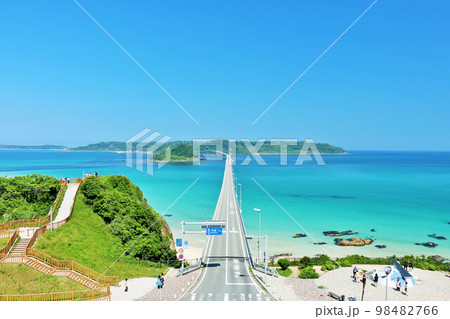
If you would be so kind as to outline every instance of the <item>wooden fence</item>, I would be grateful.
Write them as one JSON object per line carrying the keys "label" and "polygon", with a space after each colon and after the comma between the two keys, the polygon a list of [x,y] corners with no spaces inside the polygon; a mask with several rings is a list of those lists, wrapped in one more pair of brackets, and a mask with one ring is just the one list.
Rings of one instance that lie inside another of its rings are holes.
{"label": "wooden fence", "polygon": [[[2,230],[6,230],[14,228],[25,227],[39,227],[46,224],[50,222],[51,215],[47,215],[47,216],[41,218],[33,219],[29,219],[15,220],[0,224],[0,231]],[[64,189],[68,186],[64,183],[52,207],[52,209],[58,208],[58,206],[61,200],[62,194],[64,193]]]}
{"label": "wooden fence", "polygon": [[32,248],[26,248],[26,255],[34,258],[49,265],[58,270],[62,270],[63,271],[68,270],[72,270],[77,272],[102,284],[109,285],[118,286],[118,276],[105,276],[98,273],[93,270],[78,263],[72,260],[59,260],[52,257],[44,253]]}
{"label": "wooden fence", "polygon": [[[103,300],[110,295],[109,287],[105,290],[101,290],[93,289],[81,291],[56,292],[48,293],[35,294],[7,295],[0,295],[0,301],[65,301],[88,300],[94,300],[100,298]],[[109,297],[107,300],[111,298]]]}
{"label": "wooden fence", "polygon": [[0,257],[7,254],[13,245],[17,238],[19,234],[19,230],[15,230],[15,231],[8,242],[4,247],[0,249]]}

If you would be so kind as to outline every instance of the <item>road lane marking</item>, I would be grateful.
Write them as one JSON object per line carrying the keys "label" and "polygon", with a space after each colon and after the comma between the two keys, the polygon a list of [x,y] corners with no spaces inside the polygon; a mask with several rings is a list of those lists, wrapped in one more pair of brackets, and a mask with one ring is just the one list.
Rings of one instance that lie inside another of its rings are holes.
{"label": "road lane marking", "polygon": [[256,297],[257,301],[262,301],[261,294],[257,294]]}
{"label": "road lane marking", "polygon": [[229,301],[229,295],[230,294],[226,293],[224,295],[224,301]]}
{"label": "road lane marking", "polygon": [[253,301],[253,299],[252,294],[248,294],[248,299],[249,301]]}
{"label": "road lane marking", "polygon": [[270,301],[270,297],[266,297],[266,301]]}
{"label": "road lane marking", "polygon": [[204,295],[205,294],[200,294],[199,299],[199,301],[203,301]]}
{"label": "road lane marking", "polygon": [[237,232],[233,226],[232,231],[228,231],[231,233],[238,233],[238,230]]}
{"label": "road lane marking", "polygon": [[212,301],[212,296],[213,294],[212,293],[208,293],[208,301]]}
{"label": "road lane marking", "polygon": [[245,294],[241,293],[240,295],[240,299],[241,301],[245,301]]}
{"label": "road lane marking", "polygon": [[194,301],[196,297],[196,294],[195,293],[191,295],[191,301]]}

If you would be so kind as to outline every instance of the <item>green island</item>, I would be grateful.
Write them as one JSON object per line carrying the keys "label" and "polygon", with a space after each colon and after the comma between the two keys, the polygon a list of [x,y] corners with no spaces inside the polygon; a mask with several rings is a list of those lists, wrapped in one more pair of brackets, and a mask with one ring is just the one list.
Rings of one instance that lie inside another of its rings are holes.
{"label": "green island", "polygon": [[[26,150],[41,149],[63,150],[74,151],[109,152],[127,152],[126,142],[110,141],[90,144],[83,146],[79,146],[71,148],[64,146],[47,145],[35,146],[5,145],[0,145],[0,149],[22,149]],[[326,143],[315,143],[319,152],[324,155],[346,154],[346,151],[342,148]],[[280,154],[281,149],[279,145],[271,145],[269,141],[265,141],[259,150],[259,154]],[[174,141],[172,142],[167,142],[160,147],[157,154],[163,154],[169,146],[173,151],[177,146],[186,144],[192,147],[194,142],[190,141]],[[296,145],[289,145],[287,148],[287,154],[298,155],[304,144],[304,141],[298,141]],[[250,152],[242,141],[236,141],[236,155],[248,155]],[[223,151],[227,154],[230,145],[229,140],[223,139],[215,139],[208,142],[219,143],[223,146]],[[215,146],[211,145],[201,145],[201,151],[211,151],[215,150]],[[147,151],[156,142],[149,142],[143,149],[143,151]],[[252,145],[256,145],[256,141],[251,141]],[[133,150],[134,152],[136,150],[134,145]]]}
{"label": "green island", "polygon": [[[172,148],[170,154],[170,158],[167,160],[170,162],[185,162],[198,161],[199,157],[195,156],[193,150],[192,146],[186,143],[182,143]],[[152,157],[154,158],[151,158],[155,161],[161,161],[165,160],[166,156],[166,152],[162,152]]]}

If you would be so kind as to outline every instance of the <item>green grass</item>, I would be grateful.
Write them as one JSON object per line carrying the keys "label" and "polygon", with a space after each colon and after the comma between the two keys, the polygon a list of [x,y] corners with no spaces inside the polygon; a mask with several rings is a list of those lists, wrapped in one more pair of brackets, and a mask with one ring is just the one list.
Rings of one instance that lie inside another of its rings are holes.
{"label": "green grass", "polygon": [[87,288],[69,279],[50,275],[45,275],[38,272],[25,265],[17,264],[0,264],[0,294],[18,294],[41,293],[71,291],[81,291],[87,289]]}
{"label": "green grass", "polygon": [[0,238],[0,249],[1,249],[9,242],[10,238],[11,237],[6,237],[4,238]]}
{"label": "green grass", "polygon": [[[115,263],[114,262],[122,253],[125,250],[119,240],[111,234],[107,226],[101,217],[94,213],[91,208],[84,203],[83,195],[80,192],[77,197],[72,218],[67,224],[53,231],[48,231],[38,239],[34,247],[38,250],[43,252],[55,258],[65,260],[73,260],[102,274],[107,269],[106,275],[118,275],[120,280],[127,278],[148,277],[155,277],[162,272],[167,272],[167,265],[133,259],[125,256]],[[109,268],[113,263],[113,267]]]}
{"label": "green grass", "polygon": [[292,274],[292,270],[288,268],[284,270],[280,269],[277,269],[277,271],[281,276],[288,277]]}

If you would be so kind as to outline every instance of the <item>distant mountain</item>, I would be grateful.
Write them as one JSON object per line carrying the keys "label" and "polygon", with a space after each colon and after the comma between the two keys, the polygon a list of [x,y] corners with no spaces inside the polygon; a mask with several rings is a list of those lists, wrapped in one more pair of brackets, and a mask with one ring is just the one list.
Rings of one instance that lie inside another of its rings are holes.
{"label": "distant mountain", "polygon": [[[72,151],[111,151],[122,152],[126,151],[126,142],[103,142],[99,143],[86,145],[69,149]],[[316,143],[317,148],[321,154],[344,154],[346,153],[344,149],[327,143]],[[271,145],[269,141],[268,141],[263,144],[259,150],[259,154],[280,154],[280,146],[276,145]],[[181,144],[186,144],[192,147],[192,141],[175,141],[166,143],[159,148],[157,153],[163,153],[167,147],[172,147],[172,153],[174,149]],[[304,141],[300,141],[295,145],[291,145],[287,147],[288,154],[298,154],[303,147]],[[250,153],[242,141],[238,141],[236,144],[236,153],[239,155],[246,155]],[[224,152],[228,152],[229,144],[228,140],[220,140],[213,140],[222,143]],[[202,152],[215,150],[215,146],[211,145],[203,145],[201,148]],[[151,142],[144,147],[142,151],[145,151],[155,143]],[[133,149],[134,151],[136,146],[135,144]],[[253,146],[256,142],[252,142]]]}
{"label": "distant mountain", "polygon": [[68,149],[68,147],[61,145],[31,145],[33,146],[25,145],[1,145],[0,143],[0,149],[19,150],[63,150]]}

